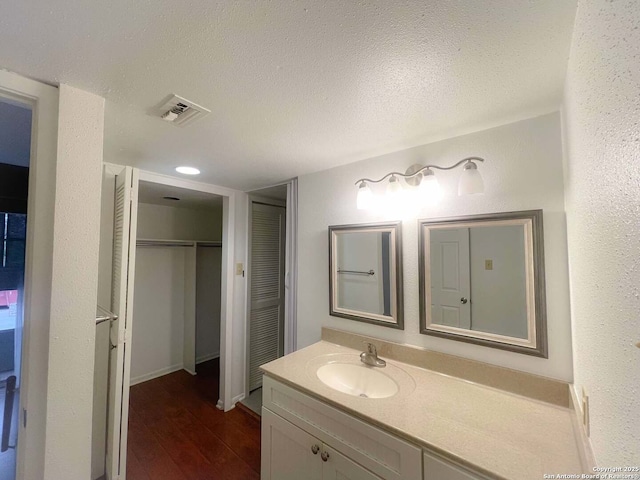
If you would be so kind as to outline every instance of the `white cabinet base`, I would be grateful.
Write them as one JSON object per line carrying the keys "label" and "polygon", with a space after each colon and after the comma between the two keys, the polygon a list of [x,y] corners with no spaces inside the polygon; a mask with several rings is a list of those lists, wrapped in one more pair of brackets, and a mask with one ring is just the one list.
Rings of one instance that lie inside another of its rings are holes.
{"label": "white cabinet base", "polygon": [[416,446],[273,379],[265,375],[263,384],[261,480],[486,480],[484,476],[475,474]]}
{"label": "white cabinet base", "polygon": [[300,392],[265,375],[263,382],[263,407],[302,429],[379,477],[386,480],[422,480],[422,450],[416,446],[307,395]]}
{"label": "white cabinet base", "polygon": [[262,412],[262,451],[261,480],[382,480],[379,476],[375,475],[329,446],[324,444],[311,435],[263,407]]}

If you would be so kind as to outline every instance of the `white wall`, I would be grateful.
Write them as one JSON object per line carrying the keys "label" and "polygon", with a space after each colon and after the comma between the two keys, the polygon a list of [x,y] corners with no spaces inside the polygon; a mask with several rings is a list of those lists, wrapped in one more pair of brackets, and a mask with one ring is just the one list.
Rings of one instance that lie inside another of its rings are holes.
{"label": "white wall", "polygon": [[[428,348],[473,359],[563,380],[572,380],[571,334],[570,329],[565,216],[564,207],[560,114],[555,113],[398,152],[329,170],[299,177],[299,241],[298,346],[302,347],[319,340],[321,327],[328,326]],[[454,194],[460,172],[443,172],[438,176],[447,195],[440,205],[420,212],[419,218],[428,218],[533,209],[544,209],[544,219],[549,346],[549,359],[545,359],[419,334],[418,281],[418,237],[416,217],[403,219],[403,249],[405,330],[401,331],[355,321],[329,316],[327,226],[332,225],[397,220],[396,216],[383,216],[357,210],[355,180],[362,177],[377,178],[393,170],[403,171],[413,163],[435,163],[447,165],[472,154],[487,159],[480,167],[485,181],[485,195],[459,198]]]}
{"label": "white wall", "polygon": [[143,248],[139,247],[136,252],[134,310],[133,315],[132,334],[131,385],[183,368],[184,336],[185,280],[185,248],[157,247]]}
{"label": "white wall", "polygon": [[222,237],[222,206],[218,210],[182,208],[140,203],[138,210],[138,228],[137,237],[143,239],[203,240],[220,241]]}
{"label": "white wall", "polygon": [[590,398],[591,439],[596,459],[601,466],[640,465],[640,350],[633,345],[640,340],[640,256],[640,60],[638,56],[640,41],[640,3],[635,0],[612,1],[580,0],[578,7],[565,90],[564,124],[567,158],[565,179],[571,287],[575,382],[578,392],[584,387]]}
{"label": "white wall", "polygon": [[91,434],[92,426],[95,319],[97,295],[101,173],[104,118],[104,98],[64,85],[60,85],[54,227],[53,262],[47,403],[45,479],[85,479],[91,476]]}

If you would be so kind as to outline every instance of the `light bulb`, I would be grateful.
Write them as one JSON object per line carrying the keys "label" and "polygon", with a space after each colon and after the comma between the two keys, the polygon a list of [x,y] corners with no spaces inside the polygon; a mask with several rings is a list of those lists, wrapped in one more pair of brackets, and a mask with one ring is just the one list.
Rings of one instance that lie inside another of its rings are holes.
{"label": "light bulb", "polygon": [[419,194],[421,203],[432,205],[437,203],[443,198],[443,192],[438,180],[431,168],[422,173],[423,177],[419,186]]}
{"label": "light bulb", "polygon": [[357,210],[367,210],[372,208],[374,200],[374,195],[365,181],[361,182],[358,190],[357,199]]}
{"label": "light bulb", "polygon": [[480,194],[484,192],[484,185],[482,177],[475,163],[470,160],[463,168],[463,172],[460,178],[458,186],[458,196],[477,194]]}
{"label": "light bulb", "polygon": [[386,189],[386,195],[390,201],[391,200],[395,199],[401,196],[403,189],[400,183],[394,174],[390,179]]}
{"label": "light bulb", "polygon": [[387,215],[397,216],[402,213],[405,202],[406,192],[397,178],[394,174],[389,180],[384,197],[380,199],[379,209]]}

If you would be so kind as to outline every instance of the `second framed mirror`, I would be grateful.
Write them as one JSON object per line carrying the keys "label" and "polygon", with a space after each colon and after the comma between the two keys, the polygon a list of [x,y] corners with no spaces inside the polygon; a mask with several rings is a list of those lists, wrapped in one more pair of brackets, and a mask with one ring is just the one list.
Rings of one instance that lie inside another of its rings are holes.
{"label": "second framed mirror", "polygon": [[420,221],[420,301],[421,333],[493,347],[546,358],[547,352],[542,210],[533,210]]}

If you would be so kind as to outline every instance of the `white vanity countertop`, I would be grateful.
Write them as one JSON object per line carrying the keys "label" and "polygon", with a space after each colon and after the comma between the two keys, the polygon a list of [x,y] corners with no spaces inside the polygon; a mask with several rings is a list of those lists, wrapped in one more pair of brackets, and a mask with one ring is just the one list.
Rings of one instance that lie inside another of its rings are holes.
{"label": "white vanity countertop", "polygon": [[360,398],[336,391],[322,383],[315,373],[316,366],[321,360],[317,357],[339,354],[359,355],[360,351],[322,341],[262,366],[262,370],[268,375],[407,440],[495,478],[513,480],[541,480],[544,474],[578,474],[583,472],[572,423],[573,410],[519,396],[396,361],[388,361],[388,364],[404,370],[416,383],[406,388],[400,383],[400,392],[394,396],[381,399]]}

